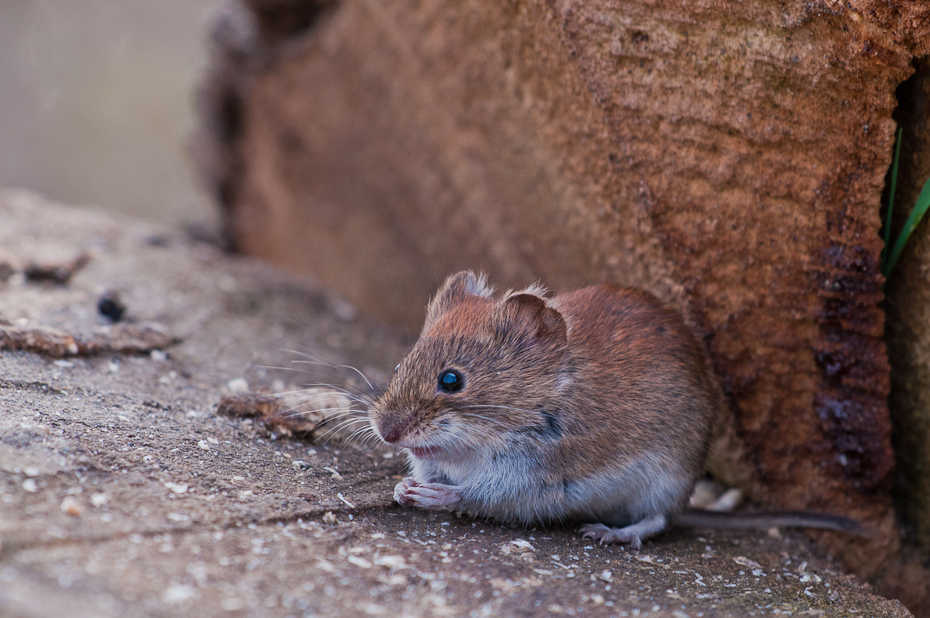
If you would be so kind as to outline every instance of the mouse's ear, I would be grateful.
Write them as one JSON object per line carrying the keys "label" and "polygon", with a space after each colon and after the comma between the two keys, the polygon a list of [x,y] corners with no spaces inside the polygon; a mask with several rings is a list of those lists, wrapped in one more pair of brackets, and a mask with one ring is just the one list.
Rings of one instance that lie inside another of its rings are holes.
{"label": "mouse's ear", "polygon": [[453,306],[470,295],[482,297],[491,297],[494,289],[488,285],[486,275],[482,273],[478,275],[471,271],[463,271],[448,277],[443,285],[430,302],[427,309],[426,323],[427,327],[446,311]]}
{"label": "mouse's ear", "polygon": [[565,341],[567,336],[567,327],[563,317],[558,311],[547,306],[546,301],[540,297],[530,293],[516,293],[505,298],[500,305],[500,330],[499,334],[503,340],[509,340],[515,336],[523,338],[528,337],[536,341],[558,342]]}

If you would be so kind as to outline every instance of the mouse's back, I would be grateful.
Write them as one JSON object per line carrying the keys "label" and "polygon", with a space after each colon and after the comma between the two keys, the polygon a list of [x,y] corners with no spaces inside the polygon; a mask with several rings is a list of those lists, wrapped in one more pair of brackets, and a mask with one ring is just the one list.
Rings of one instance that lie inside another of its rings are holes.
{"label": "mouse's back", "polygon": [[604,441],[617,451],[607,456],[633,462],[647,451],[661,459],[664,466],[692,482],[702,471],[713,423],[721,405],[719,392],[703,347],[679,315],[642,290],[600,284],[557,296],[548,303],[566,319],[569,345],[577,372],[571,399],[573,408],[584,421],[584,431],[603,434]]}

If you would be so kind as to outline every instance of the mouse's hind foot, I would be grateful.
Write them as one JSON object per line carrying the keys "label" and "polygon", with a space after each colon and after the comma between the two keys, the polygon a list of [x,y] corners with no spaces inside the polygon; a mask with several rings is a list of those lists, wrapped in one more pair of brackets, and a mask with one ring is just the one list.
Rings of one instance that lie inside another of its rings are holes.
{"label": "mouse's hind foot", "polygon": [[667,526],[667,518],[663,515],[652,515],[632,525],[621,528],[615,528],[599,523],[581,525],[580,532],[583,538],[595,540],[601,544],[628,544],[635,549],[641,549],[642,541],[663,531]]}

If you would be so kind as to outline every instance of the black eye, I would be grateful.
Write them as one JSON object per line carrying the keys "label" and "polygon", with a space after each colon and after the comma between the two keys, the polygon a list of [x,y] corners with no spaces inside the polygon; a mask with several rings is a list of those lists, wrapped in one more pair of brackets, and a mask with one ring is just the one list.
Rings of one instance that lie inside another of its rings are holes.
{"label": "black eye", "polygon": [[443,391],[449,393],[454,393],[460,391],[464,385],[464,378],[457,370],[445,370],[440,373],[438,380],[438,388]]}

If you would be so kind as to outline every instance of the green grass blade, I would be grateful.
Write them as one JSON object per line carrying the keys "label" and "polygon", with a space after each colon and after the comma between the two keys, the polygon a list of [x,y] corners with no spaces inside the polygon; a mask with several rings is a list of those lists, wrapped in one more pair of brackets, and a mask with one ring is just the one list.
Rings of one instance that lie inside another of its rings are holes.
{"label": "green grass blade", "polygon": [[894,267],[905,245],[925,214],[930,207],[930,178],[924,185],[904,226],[896,241],[893,249],[883,268],[883,274],[886,279]]}
{"label": "green grass blade", "polygon": [[891,176],[888,205],[886,212],[886,216],[884,246],[881,255],[882,272],[885,273],[889,249],[891,245],[891,231],[893,207],[899,163],[903,128],[899,127],[896,137]]}

